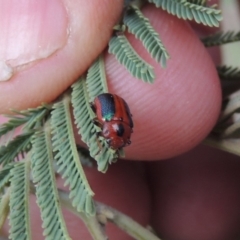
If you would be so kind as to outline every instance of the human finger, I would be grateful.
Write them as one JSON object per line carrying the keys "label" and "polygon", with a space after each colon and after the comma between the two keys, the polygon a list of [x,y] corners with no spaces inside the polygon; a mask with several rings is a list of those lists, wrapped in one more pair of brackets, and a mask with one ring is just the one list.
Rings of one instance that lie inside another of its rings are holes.
{"label": "human finger", "polygon": [[240,179],[239,175],[240,165],[238,157],[206,146],[199,146],[185,154],[170,160],[157,162],[149,164],[149,174],[150,184],[153,195],[153,211],[152,220],[153,226],[163,239],[176,240],[189,240],[193,239],[200,240],[217,240],[236,239],[239,235],[239,220],[240,210],[239,206],[240,196]]}
{"label": "human finger", "polygon": [[169,158],[189,150],[195,146],[206,137],[214,125],[218,117],[221,104],[221,91],[219,82],[215,67],[209,55],[198,38],[185,22],[160,10],[148,5],[143,11],[159,34],[171,57],[167,64],[166,69],[162,69],[149,55],[139,41],[135,39],[132,35],[128,35],[129,40],[137,51],[142,57],[153,65],[156,75],[156,81],[152,84],[146,84],[130,76],[123,66],[120,66],[112,55],[106,55],[106,66],[109,83],[110,91],[116,93],[124,98],[128,103],[133,114],[134,126],[134,132],[132,135],[132,144],[126,148],[126,156],[128,159],[149,160],[154,160]]}
{"label": "human finger", "polygon": [[10,108],[19,110],[37,106],[44,102],[48,102],[52,101],[71,85],[87,68],[106,46],[114,25],[120,16],[123,0],[111,1],[106,0],[100,2],[96,0],[87,1],[79,0],[63,0],[65,1],[54,0],[50,2],[46,0],[40,1],[21,0],[1,1],[0,18],[0,26],[1,30],[0,41],[0,113],[4,113],[8,112]]}

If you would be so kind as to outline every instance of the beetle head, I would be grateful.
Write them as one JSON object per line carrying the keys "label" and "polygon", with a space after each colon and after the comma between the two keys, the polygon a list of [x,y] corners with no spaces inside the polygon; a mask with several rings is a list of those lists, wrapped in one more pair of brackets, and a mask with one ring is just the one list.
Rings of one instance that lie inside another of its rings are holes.
{"label": "beetle head", "polygon": [[126,146],[130,144],[131,143],[130,138],[132,130],[129,125],[123,122],[119,121],[112,121],[110,122],[105,122],[103,125],[102,131],[102,135],[107,141],[110,147],[114,149],[118,149]]}

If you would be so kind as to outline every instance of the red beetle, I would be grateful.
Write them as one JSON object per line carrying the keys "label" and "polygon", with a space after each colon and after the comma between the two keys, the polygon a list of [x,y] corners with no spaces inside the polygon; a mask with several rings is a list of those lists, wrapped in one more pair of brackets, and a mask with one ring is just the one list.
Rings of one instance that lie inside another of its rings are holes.
{"label": "red beetle", "polygon": [[102,130],[99,134],[106,139],[110,147],[116,150],[130,144],[131,143],[130,139],[133,127],[132,115],[131,114],[128,106],[126,102],[120,97],[114,94],[104,93],[97,96],[92,104],[92,108],[96,114],[95,122]]}

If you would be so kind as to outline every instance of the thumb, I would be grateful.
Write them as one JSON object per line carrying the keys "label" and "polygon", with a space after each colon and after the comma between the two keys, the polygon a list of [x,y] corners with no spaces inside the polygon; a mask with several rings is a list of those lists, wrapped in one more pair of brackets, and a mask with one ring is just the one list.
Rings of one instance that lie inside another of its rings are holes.
{"label": "thumb", "polygon": [[35,107],[44,102],[48,102],[53,100],[81,75],[105,47],[112,32],[112,29],[120,14],[122,7],[122,0],[106,0],[102,1],[94,0],[87,1],[81,0],[65,0],[61,1],[57,0],[43,0],[39,1],[35,0],[11,0],[7,1],[1,1],[0,16],[0,30],[1,28],[0,40],[0,113],[6,113],[10,108],[19,109],[25,109],[29,107]]}

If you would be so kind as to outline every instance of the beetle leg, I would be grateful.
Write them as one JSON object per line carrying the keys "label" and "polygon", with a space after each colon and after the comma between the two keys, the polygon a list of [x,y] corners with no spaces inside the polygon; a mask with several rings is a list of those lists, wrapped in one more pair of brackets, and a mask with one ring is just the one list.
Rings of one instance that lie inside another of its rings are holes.
{"label": "beetle leg", "polygon": [[96,133],[98,138],[100,137],[104,138],[102,132],[103,131],[100,131]]}
{"label": "beetle leg", "polygon": [[110,139],[106,139],[107,144],[110,146],[111,145],[111,141],[113,140]]}
{"label": "beetle leg", "polygon": [[[97,139],[97,143],[99,150],[96,154],[95,157],[101,153],[102,149],[102,144],[101,144],[99,139]],[[100,132],[97,132],[97,137],[101,136],[100,135]]]}
{"label": "beetle leg", "polygon": [[92,119],[92,122],[97,126],[101,128],[102,126],[102,122],[101,124],[97,118],[93,118],[95,119]]}
{"label": "beetle leg", "polygon": [[130,145],[131,144],[131,140],[129,138],[127,141],[127,145]]}
{"label": "beetle leg", "polygon": [[96,113],[96,108],[94,103],[92,102],[91,101],[90,106],[94,113]]}

